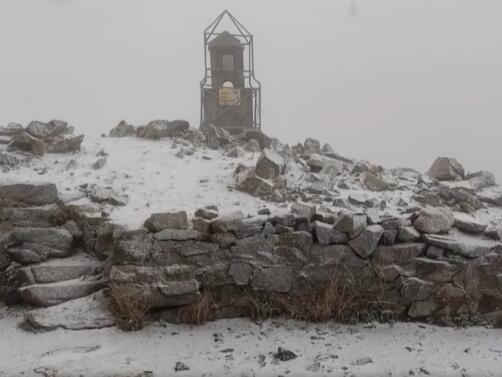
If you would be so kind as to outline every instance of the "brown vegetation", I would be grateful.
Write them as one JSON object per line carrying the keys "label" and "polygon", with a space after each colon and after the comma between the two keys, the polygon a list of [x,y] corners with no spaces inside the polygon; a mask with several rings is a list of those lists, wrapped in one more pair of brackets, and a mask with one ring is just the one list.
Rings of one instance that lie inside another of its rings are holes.
{"label": "brown vegetation", "polygon": [[141,329],[144,327],[146,314],[149,308],[144,297],[132,291],[127,286],[111,285],[109,290],[110,308],[114,316],[115,316],[118,327],[126,331],[136,331]]}

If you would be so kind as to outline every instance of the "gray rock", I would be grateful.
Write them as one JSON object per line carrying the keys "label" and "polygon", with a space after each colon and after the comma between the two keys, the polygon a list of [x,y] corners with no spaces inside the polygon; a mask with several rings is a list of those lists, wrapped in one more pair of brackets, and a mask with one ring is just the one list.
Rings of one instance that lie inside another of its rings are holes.
{"label": "gray rock", "polygon": [[102,169],[106,164],[107,163],[107,159],[104,157],[97,159],[92,165],[92,168],[96,170]]}
{"label": "gray rock", "polygon": [[303,145],[305,153],[319,153],[321,148],[320,143],[318,140],[312,138],[308,138],[304,140],[304,145]]}
{"label": "gray rock", "polygon": [[291,289],[293,278],[293,271],[291,266],[283,266],[280,265],[276,266],[264,267],[255,269],[254,275],[251,280],[251,286],[257,290],[263,290],[269,292],[273,292],[288,293]]}
{"label": "gray rock", "polygon": [[295,218],[304,219],[308,221],[312,221],[316,214],[316,206],[299,203],[294,203],[291,208],[291,211]]}
{"label": "gray rock", "polygon": [[236,185],[237,190],[242,191],[254,196],[259,197],[264,197],[273,194],[273,185],[270,181],[260,177],[256,173],[255,168],[246,168],[238,173],[235,177]]}
{"label": "gray rock", "polygon": [[348,242],[348,238],[346,234],[334,229],[335,226],[317,221],[314,224],[314,228],[317,240],[318,243],[322,245],[339,244],[345,244]]}
{"label": "gray rock", "polygon": [[188,371],[190,368],[183,363],[181,362],[176,362],[175,369],[174,367],[175,372]]}
{"label": "gray rock", "polygon": [[384,232],[384,228],[380,225],[371,225],[366,228],[355,238],[349,241],[349,245],[360,257],[366,258],[370,256],[375,250],[378,244],[378,243]]}
{"label": "gray rock", "polygon": [[419,231],[423,233],[431,234],[444,233],[450,230],[454,223],[454,217],[452,213],[448,209],[444,208],[440,208],[436,209],[429,208],[421,211],[417,216],[413,222],[413,226]]}
{"label": "gray rock", "polygon": [[68,280],[78,279],[83,276],[89,276],[96,275],[102,264],[97,260],[85,254],[78,254],[68,258],[48,260],[49,261],[21,268],[17,271],[17,281],[22,285],[44,284],[60,282]]}
{"label": "gray rock", "polygon": [[83,280],[85,279],[76,279],[68,281],[44,284],[38,284],[22,287],[18,289],[18,293],[26,304],[41,307],[45,307],[57,305],[68,301],[87,296],[105,287],[105,282],[94,279]]}
{"label": "gray rock", "polygon": [[190,267],[173,265],[166,267],[153,266],[149,267],[141,266],[113,266],[110,272],[110,281],[113,285],[126,290],[131,295],[143,297],[148,308],[157,308],[186,305],[197,302],[200,298],[199,289],[200,285],[197,280],[190,278],[192,271]]}
{"label": "gray rock", "polygon": [[485,232],[485,236],[493,240],[498,241],[502,241],[502,226],[497,226],[499,227],[491,227],[487,228]]}
{"label": "gray rock", "polygon": [[215,206],[206,206],[206,207],[199,209],[195,212],[195,216],[198,217],[209,220],[212,220],[218,217],[219,211],[218,213],[218,208]]}
{"label": "gray rock", "polygon": [[379,246],[375,251],[372,256],[374,263],[378,265],[396,265],[403,266],[410,263],[415,258],[421,256],[425,252],[427,245],[423,243],[405,243],[401,244],[397,244],[392,246]]}
{"label": "gray rock", "polygon": [[401,295],[409,302],[424,301],[428,299],[433,293],[434,284],[430,282],[425,281],[415,277],[405,279],[401,288]]}
{"label": "gray rock", "polygon": [[65,153],[76,152],[81,150],[81,145],[84,139],[84,135],[79,135],[77,136],[60,136],[54,139],[50,140],[47,144],[46,149],[47,153]]}
{"label": "gray rock", "polygon": [[41,206],[54,203],[58,200],[58,192],[56,187],[53,183],[41,184],[19,184],[0,185],[0,207],[10,207],[8,206],[22,207]]}
{"label": "gray rock", "polygon": [[214,233],[219,233],[234,232],[240,230],[243,226],[244,215],[241,211],[237,211],[232,213],[220,216],[211,222],[211,228]]}
{"label": "gray rock", "polygon": [[466,177],[472,188],[477,191],[496,185],[496,181],[495,176],[493,173],[486,171],[475,172],[477,173],[468,174]]}
{"label": "gray rock", "polygon": [[219,250],[219,246],[216,244],[200,241],[189,240],[187,241],[163,241],[159,243],[159,247],[163,253],[175,253],[180,255],[184,257],[194,257],[208,255],[215,253]]}
{"label": "gray rock", "polygon": [[32,136],[25,132],[22,132],[16,136],[9,142],[8,147],[11,149],[17,149],[31,153],[37,156],[41,156],[45,154],[46,150],[46,144],[41,140]]}
{"label": "gray rock", "polygon": [[371,191],[380,192],[388,190],[390,188],[390,184],[384,180],[369,172],[368,171],[365,175],[364,182],[365,186]]}
{"label": "gray rock", "polygon": [[63,216],[63,208],[56,204],[49,204],[44,206],[24,207],[14,207],[0,208],[0,217],[1,221],[7,222],[16,227],[48,227],[52,226],[57,218]]}
{"label": "gray rock", "polygon": [[115,191],[111,188],[107,187],[103,187],[93,184],[91,186],[85,189],[85,191],[90,199],[95,202],[100,203],[107,202],[112,205],[119,206],[124,206],[128,204],[129,198],[127,194],[122,194]]}
{"label": "gray rock", "polygon": [[351,211],[347,210],[342,210],[339,215],[335,223],[334,228],[341,232],[348,233],[352,235],[357,235],[365,229],[367,225],[367,218],[365,214],[359,213],[355,213]]}
{"label": "gray rock", "polygon": [[425,318],[431,316],[438,309],[439,305],[433,297],[425,301],[413,302],[407,314],[412,318],[416,319]]}
{"label": "gray rock", "polygon": [[51,307],[32,310],[28,312],[24,315],[24,324],[23,328],[33,329],[33,331],[49,331],[58,329],[75,330],[84,330],[99,329],[114,326],[116,321],[108,308],[109,300],[103,290],[102,290],[85,297],[76,299]]}
{"label": "gray rock", "polygon": [[12,154],[4,153],[0,150],[0,170],[5,173],[21,165],[22,161],[18,158]]}
{"label": "gray rock", "polygon": [[109,136],[112,137],[126,137],[135,136],[136,134],[136,130],[134,126],[129,124],[124,120],[121,120],[118,125],[109,132]]}
{"label": "gray rock", "polygon": [[284,159],[277,153],[269,149],[264,149],[262,153],[257,162],[255,171],[258,176],[265,179],[270,179],[275,178],[282,174],[285,164]]}
{"label": "gray rock", "polygon": [[193,229],[198,231],[202,233],[209,234],[211,231],[211,222],[212,221],[197,217],[192,219],[192,223]]}
{"label": "gray rock", "polygon": [[426,254],[428,258],[434,259],[435,260],[440,260],[443,258],[444,250],[444,249],[433,245],[429,245],[431,246],[428,246]]}
{"label": "gray rock", "polygon": [[211,242],[215,243],[221,247],[228,247],[233,244],[234,244],[237,238],[234,234],[230,232],[225,232],[227,233],[214,233],[211,237]]}
{"label": "gray rock", "polygon": [[259,142],[255,139],[250,139],[247,143],[242,146],[242,149],[247,152],[250,152],[255,153],[260,152],[262,148],[261,147]]}
{"label": "gray rock", "polygon": [[209,239],[207,235],[196,230],[188,229],[165,229],[154,234],[154,238],[159,241],[180,241],[195,240],[201,241]]}
{"label": "gray rock", "polygon": [[62,134],[66,131],[68,124],[63,121],[53,120],[47,124],[42,122],[36,121],[32,121],[26,128],[26,132],[35,138],[45,140]]}
{"label": "gray rock", "polygon": [[477,258],[486,255],[495,249],[495,248],[501,244],[491,240],[488,240],[471,236],[457,232],[454,232],[449,235],[439,235],[427,234],[423,237],[425,242],[432,245],[452,251],[466,258]]}
{"label": "gray rock", "polygon": [[297,358],[297,355],[293,352],[289,350],[282,347],[279,347],[277,352],[274,355],[274,359],[281,361],[289,361]]}
{"label": "gray rock", "polygon": [[404,243],[409,242],[413,242],[417,241],[421,239],[421,234],[412,226],[404,226],[406,227],[401,227],[399,230],[398,237],[399,241]]}
{"label": "gray rock", "polygon": [[188,217],[186,211],[181,211],[177,212],[156,213],[151,215],[145,222],[144,226],[148,229],[153,232],[159,232],[165,229],[188,229]]}
{"label": "gray rock", "polygon": [[454,226],[458,229],[465,232],[475,234],[480,234],[484,232],[487,228],[487,224],[485,224],[473,217],[466,214],[456,213],[455,218]]}
{"label": "gray rock", "polygon": [[115,242],[113,249],[113,260],[114,264],[128,263],[139,264],[144,264],[149,259],[151,255],[158,248],[156,248],[153,235],[149,234],[146,230],[138,230],[136,231],[127,231],[122,233]]}
{"label": "gray rock", "polygon": [[235,284],[239,286],[244,286],[249,284],[254,272],[254,267],[251,263],[238,262],[231,264],[229,270],[229,274],[232,278]]}
{"label": "gray rock", "polygon": [[64,255],[70,251],[73,241],[73,237],[66,229],[58,228],[16,228],[11,235],[13,241],[15,245],[32,244],[39,244],[61,251]]}
{"label": "gray rock", "polygon": [[272,147],[272,139],[260,131],[258,130],[247,130],[244,136],[245,141],[255,140],[259,143],[260,147],[261,150]]}
{"label": "gray rock", "polygon": [[246,155],[246,151],[241,147],[239,146],[235,146],[226,153],[227,158],[228,157],[235,158],[241,158],[245,156]]}
{"label": "gray rock", "polygon": [[456,160],[452,158],[438,157],[430,168],[428,173],[431,177],[440,181],[451,181],[462,180],[465,175],[465,171],[462,165]]}
{"label": "gray rock", "polygon": [[310,232],[302,231],[297,231],[289,233],[283,233],[279,234],[278,239],[278,245],[286,246],[300,250],[308,254],[313,244],[312,236]]}

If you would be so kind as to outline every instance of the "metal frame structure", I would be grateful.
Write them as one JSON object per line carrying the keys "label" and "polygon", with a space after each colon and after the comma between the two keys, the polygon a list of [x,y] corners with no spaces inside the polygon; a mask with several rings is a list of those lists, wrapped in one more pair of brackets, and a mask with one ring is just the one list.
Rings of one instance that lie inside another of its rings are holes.
{"label": "metal frame structure", "polygon": [[[204,78],[200,81],[201,95],[201,108],[200,119],[201,125],[207,124],[208,119],[205,119],[204,106],[205,101],[206,89],[212,89],[211,66],[209,52],[209,44],[213,38],[221,34],[218,27],[226,15],[235,28],[235,32],[230,34],[240,40],[244,48],[244,68],[242,72],[246,88],[251,89],[252,101],[253,128],[261,130],[262,126],[261,105],[261,83],[254,75],[254,53],[253,36],[228,10],[224,10],[204,31],[204,55],[205,69]],[[226,108],[216,115],[214,120],[218,118],[230,109]],[[239,111],[242,116],[249,118],[247,115]]]}

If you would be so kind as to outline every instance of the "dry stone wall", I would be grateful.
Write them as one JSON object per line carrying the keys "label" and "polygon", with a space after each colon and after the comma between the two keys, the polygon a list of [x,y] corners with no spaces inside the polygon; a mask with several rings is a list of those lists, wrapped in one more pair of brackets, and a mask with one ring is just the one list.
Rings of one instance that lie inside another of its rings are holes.
{"label": "dry stone wall", "polygon": [[210,296],[209,318],[217,318],[250,315],[258,297],[314,297],[330,283],[352,292],[350,299],[364,298],[372,301],[373,307],[379,314],[394,318],[426,320],[444,323],[456,318],[479,318],[499,325],[502,315],[502,245],[481,235],[482,228],[469,223],[469,217],[457,219],[447,209],[429,209],[401,218],[375,219],[364,213],[357,213],[346,210],[336,213],[317,211],[315,206],[296,204],[289,213],[265,214],[249,217],[241,213],[218,215],[215,207],[200,209],[190,225],[184,212],[156,214],[145,222],[146,229],[123,232],[114,242],[112,256],[113,264],[109,277],[111,283],[127,287],[145,298],[151,308],[161,308],[169,320],[182,320],[185,310]]}

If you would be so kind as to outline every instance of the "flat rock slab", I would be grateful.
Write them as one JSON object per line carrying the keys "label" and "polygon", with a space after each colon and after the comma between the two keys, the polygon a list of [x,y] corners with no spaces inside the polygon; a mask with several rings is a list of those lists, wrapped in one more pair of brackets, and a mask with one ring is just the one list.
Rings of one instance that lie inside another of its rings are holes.
{"label": "flat rock slab", "polygon": [[49,260],[45,262],[21,268],[18,272],[18,280],[24,284],[43,284],[59,282],[76,279],[82,276],[88,276],[95,275],[99,270],[102,265],[100,261],[85,254],[78,254],[68,258]]}
{"label": "flat rock slab", "polygon": [[44,184],[23,184],[0,185],[0,203],[3,206],[19,206],[23,207],[36,206],[41,206],[54,203],[58,200],[58,192],[55,184],[50,183]]}
{"label": "flat rock slab", "polygon": [[432,245],[452,251],[466,258],[477,258],[485,255],[489,253],[502,243],[477,237],[476,237],[459,232],[452,232],[448,235],[424,235],[423,237],[425,242]]}
{"label": "flat rock slab", "polygon": [[454,215],[455,221],[454,226],[458,229],[465,232],[476,234],[480,234],[484,232],[488,225],[480,221],[472,216],[462,213],[457,213]]}
{"label": "flat rock slab", "polygon": [[31,328],[35,330],[54,330],[60,328],[71,330],[80,330],[97,329],[114,326],[115,322],[113,315],[107,310],[108,301],[104,289],[89,296],[69,301],[52,307],[33,310],[25,314],[24,321],[25,328]]}
{"label": "flat rock slab", "polygon": [[62,282],[45,284],[37,284],[19,288],[18,291],[25,303],[35,306],[42,307],[47,307],[57,305],[68,301],[87,296],[104,287],[104,282],[102,281],[90,279],[86,280],[76,279]]}

